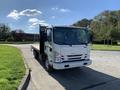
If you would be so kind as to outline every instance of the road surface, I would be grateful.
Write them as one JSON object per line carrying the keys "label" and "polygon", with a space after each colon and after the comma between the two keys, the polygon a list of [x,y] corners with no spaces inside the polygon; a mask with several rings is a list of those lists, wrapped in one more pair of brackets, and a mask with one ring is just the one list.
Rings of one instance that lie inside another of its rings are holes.
{"label": "road surface", "polygon": [[91,58],[93,61],[92,65],[85,67],[74,69],[64,70],[56,71],[50,74],[46,72],[42,64],[41,64],[35,59],[34,58],[31,51],[30,50],[30,45],[26,44],[27,45],[16,45],[21,51],[28,64],[32,71],[31,72],[31,81],[28,87],[28,90],[120,90],[120,52],[114,51],[92,51],[91,54]]}

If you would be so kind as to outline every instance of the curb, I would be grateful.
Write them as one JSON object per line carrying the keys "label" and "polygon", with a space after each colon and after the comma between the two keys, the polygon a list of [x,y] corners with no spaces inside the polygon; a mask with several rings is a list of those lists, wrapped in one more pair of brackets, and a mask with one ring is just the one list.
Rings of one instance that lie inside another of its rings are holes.
{"label": "curb", "polygon": [[30,70],[26,70],[26,73],[21,82],[17,90],[26,90],[29,84],[30,78],[31,80],[31,75],[30,74],[31,70],[29,69]]}
{"label": "curb", "polygon": [[28,65],[27,62],[24,57],[20,48],[17,47],[20,51],[23,58],[24,63],[26,71],[26,72],[22,80],[21,81],[21,82],[18,88],[16,89],[19,90],[26,90],[29,84],[31,77],[31,70]]}

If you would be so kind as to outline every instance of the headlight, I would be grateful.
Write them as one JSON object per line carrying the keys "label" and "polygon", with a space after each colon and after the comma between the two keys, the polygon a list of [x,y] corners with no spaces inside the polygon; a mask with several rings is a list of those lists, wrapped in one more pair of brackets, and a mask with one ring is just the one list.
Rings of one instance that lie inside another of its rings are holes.
{"label": "headlight", "polygon": [[55,62],[62,62],[61,58],[55,58]]}
{"label": "headlight", "polygon": [[56,58],[57,57],[61,57],[59,53],[58,52],[54,52],[54,57]]}
{"label": "headlight", "polygon": [[61,55],[57,52],[54,52],[55,63],[56,62],[62,62],[63,58],[63,55]]}

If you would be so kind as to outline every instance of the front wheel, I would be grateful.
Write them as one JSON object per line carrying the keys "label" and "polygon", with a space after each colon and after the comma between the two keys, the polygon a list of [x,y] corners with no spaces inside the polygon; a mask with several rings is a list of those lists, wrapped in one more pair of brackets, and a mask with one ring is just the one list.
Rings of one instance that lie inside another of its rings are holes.
{"label": "front wheel", "polygon": [[53,71],[53,67],[51,66],[50,65],[48,60],[45,60],[45,67],[48,72],[52,72]]}
{"label": "front wheel", "polygon": [[35,59],[39,58],[38,57],[37,53],[34,49],[33,52],[33,54]]}

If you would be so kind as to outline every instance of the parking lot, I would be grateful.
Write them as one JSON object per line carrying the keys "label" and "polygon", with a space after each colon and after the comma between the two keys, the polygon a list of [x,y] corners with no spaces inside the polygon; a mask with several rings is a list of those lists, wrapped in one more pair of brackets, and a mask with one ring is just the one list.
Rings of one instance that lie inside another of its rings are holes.
{"label": "parking lot", "polygon": [[28,64],[32,71],[31,72],[31,79],[30,83],[28,87],[28,90],[120,90],[120,52],[116,51],[91,51],[91,58],[93,61],[92,65],[91,65],[87,67],[83,67],[75,69],[64,70],[56,71],[50,74],[46,72],[42,64],[41,64],[35,59],[34,58],[31,51],[30,50],[30,45],[26,44],[28,45],[15,45],[19,48],[20,48],[23,55]]}

